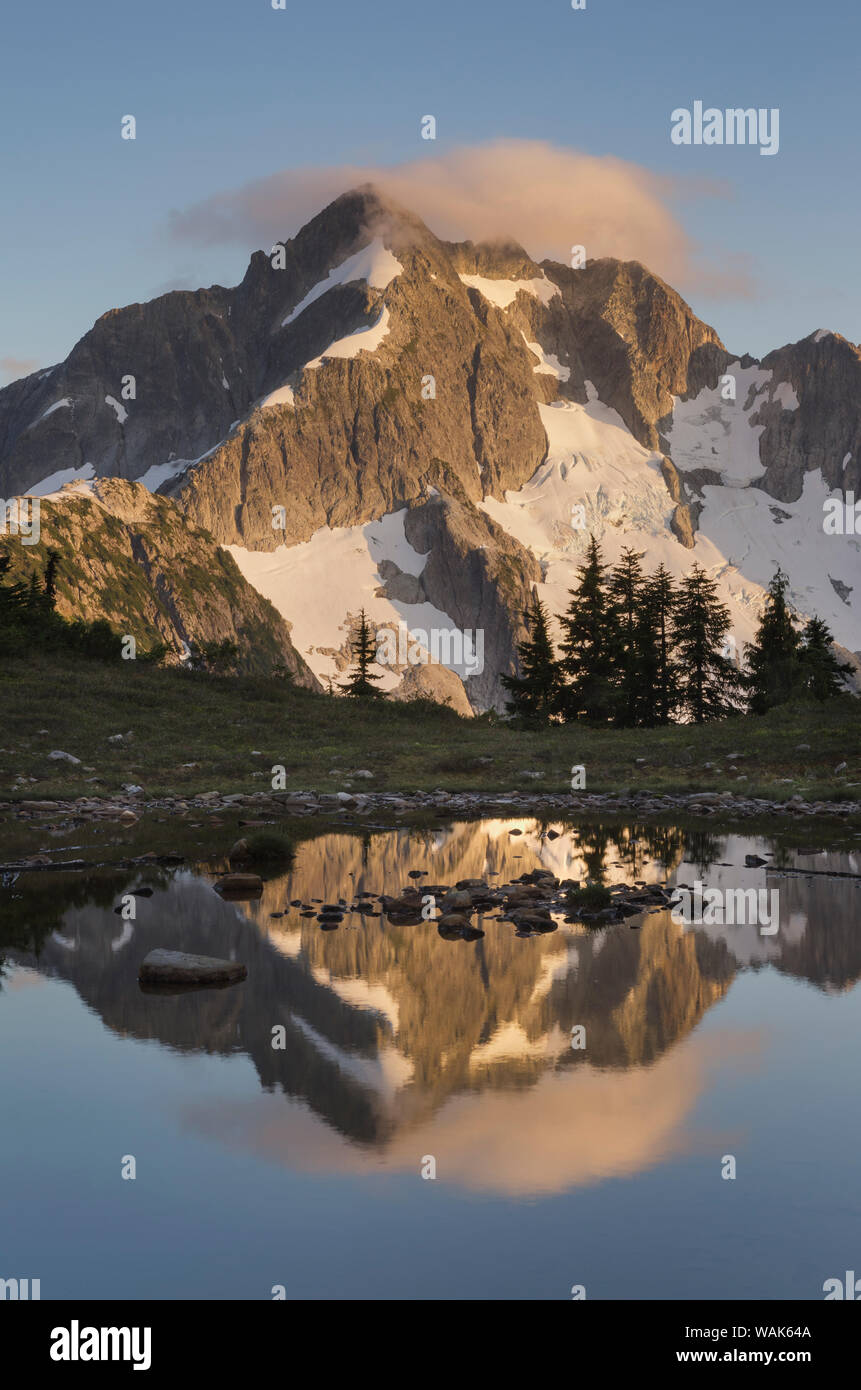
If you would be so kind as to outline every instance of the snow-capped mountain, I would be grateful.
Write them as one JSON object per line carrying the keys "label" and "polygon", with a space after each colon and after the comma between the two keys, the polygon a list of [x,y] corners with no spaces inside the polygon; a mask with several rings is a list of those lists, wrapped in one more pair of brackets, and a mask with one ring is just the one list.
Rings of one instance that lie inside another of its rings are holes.
{"label": "snow-capped mountain", "polygon": [[[404,628],[423,644],[435,630],[483,635],[482,663],[467,642],[441,658],[463,680],[474,709],[500,702],[499,672],[513,670],[526,596],[533,585],[561,612],[591,530],[612,562],[630,545],[680,575],[697,559],[718,581],[739,647],[752,635],[764,588],[778,563],[788,572],[795,607],[825,618],[842,648],[861,654],[861,536],[826,527],[824,503],[861,495],[861,352],[846,340],[823,331],[757,360],[732,354],[672,289],[639,264],[600,259],[576,270],[548,260],[537,265],[519,245],[441,242],[420,220],[365,187],[339,197],[290,241],[254,255],[240,286],[175,293],[104,315],[61,365],[0,390],[0,492],[54,494],[68,481],[118,475],[159,493],[230,552],[247,581],[271,602],[291,627],[294,646],[319,678],[334,676],[347,664],[347,616],[364,606],[377,627]],[[402,659],[385,672],[384,689],[417,674]],[[433,691],[463,701],[461,682],[449,675]]]}

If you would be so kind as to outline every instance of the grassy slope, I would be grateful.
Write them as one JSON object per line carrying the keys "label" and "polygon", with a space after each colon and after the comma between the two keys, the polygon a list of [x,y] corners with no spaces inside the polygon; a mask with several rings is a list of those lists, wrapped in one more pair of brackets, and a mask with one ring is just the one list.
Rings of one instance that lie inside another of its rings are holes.
{"label": "grassy slope", "polygon": [[[220,679],[120,662],[117,667],[36,654],[3,662],[0,672],[0,797],[7,799],[116,794],[126,782],[140,783],[148,795],[267,790],[271,765],[284,763],[289,789],[341,790],[351,769],[368,768],[374,781],[356,781],[357,789],[498,791],[514,788],[560,792],[569,789],[572,764],[586,765],[586,791],[731,789],[781,800],[800,790],[807,799],[855,799],[861,795],[861,706],[849,696],[825,706],[806,706],[756,719],[746,717],[705,726],[649,731],[596,731],[574,726],[533,733],[518,732],[485,720],[462,720],[447,710],[388,703],[367,706],[291,688],[273,678]],[[737,767],[748,779],[739,783],[727,769],[726,755],[733,750],[748,753]],[[46,754],[57,748],[81,758],[85,768],[49,761]],[[132,730],[130,743],[110,744],[107,737]],[[18,773],[39,780],[14,787]],[[540,771],[540,778],[525,779],[524,771]],[[810,744],[810,752],[796,750],[798,743]]]}

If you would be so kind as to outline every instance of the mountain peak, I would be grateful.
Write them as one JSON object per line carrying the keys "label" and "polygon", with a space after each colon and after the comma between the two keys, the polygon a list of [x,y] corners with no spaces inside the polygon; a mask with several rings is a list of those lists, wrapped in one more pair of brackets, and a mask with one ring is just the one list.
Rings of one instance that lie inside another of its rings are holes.
{"label": "mountain peak", "polygon": [[373,183],[364,183],[346,191],[329,203],[308,223],[303,227],[294,240],[295,245],[314,239],[348,241],[352,237],[356,244],[378,235],[391,250],[422,244],[434,239],[423,221]]}

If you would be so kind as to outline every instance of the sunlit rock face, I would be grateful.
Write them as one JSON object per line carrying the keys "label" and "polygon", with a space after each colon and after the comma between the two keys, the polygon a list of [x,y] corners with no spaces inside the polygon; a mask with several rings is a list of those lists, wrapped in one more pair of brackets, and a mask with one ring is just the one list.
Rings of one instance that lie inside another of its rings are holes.
{"label": "sunlit rock face", "polygon": [[[525,596],[534,584],[554,615],[564,609],[589,533],[597,535],[611,564],[628,544],[679,576],[696,560],[716,576],[739,649],[752,637],[765,588],[779,563],[790,577],[790,599],[801,614],[823,616],[844,652],[861,653],[860,537],[824,533],[823,510],[828,501],[861,496],[861,358],[857,347],[824,329],[757,360],[729,351],[672,288],[640,264],[601,258],[577,270],[549,260],[538,264],[517,244],[446,243],[412,213],[365,186],[343,194],[287,242],[254,254],[239,286],[176,293],[104,314],[63,363],[0,390],[0,490],[5,498],[28,489],[54,491],[78,477],[132,479],[169,496],[178,514],[229,548],[245,579],[292,625],[299,653],[320,680],[334,674],[330,654],[345,644],[348,617],[364,604],[373,620],[486,632],[486,661],[482,673],[457,672],[473,710],[504,705],[500,675],[515,670]],[[367,529],[402,518],[382,534]]]}

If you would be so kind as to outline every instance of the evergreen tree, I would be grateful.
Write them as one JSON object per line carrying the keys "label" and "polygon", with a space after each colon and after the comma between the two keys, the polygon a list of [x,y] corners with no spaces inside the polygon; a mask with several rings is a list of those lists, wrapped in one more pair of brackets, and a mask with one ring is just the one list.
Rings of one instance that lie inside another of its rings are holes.
{"label": "evergreen tree", "polygon": [[53,610],[56,600],[56,578],[59,562],[59,552],[52,548],[48,553],[48,555],[44,578],[45,595]]}
{"label": "evergreen tree", "polygon": [[591,535],[585,564],[578,568],[578,587],[570,591],[571,601],[566,612],[560,619],[563,632],[561,669],[565,680],[560,699],[560,710],[567,721],[581,718],[598,724],[608,722],[615,710],[615,695],[613,685],[613,659],[615,648],[615,612],[606,591],[605,580],[606,571],[597,541]]}
{"label": "evergreen tree", "polygon": [[641,722],[648,726],[662,726],[670,723],[677,702],[675,666],[672,653],[673,649],[672,625],[677,595],[672,577],[661,562],[655,573],[648,578],[644,586],[640,636],[642,689]]}
{"label": "evergreen tree", "polygon": [[6,554],[0,553],[0,640],[5,648],[11,645],[15,636],[21,629],[25,619],[27,592],[26,586],[17,582],[3,583],[4,576],[8,574],[11,566],[11,558]]}
{"label": "evergreen tree", "polygon": [[851,674],[853,669],[849,663],[841,663],[831,650],[833,637],[825,622],[815,616],[807,624],[804,630],[799,654],[800,684],[804,693],[820,701],[832,698],[843,691],[842,676]]}
{"label": "evergreen tree", "polygon": [[40,585],[37,575],[34,570],[30,576],[26,604],[28,619],[33,622],[37,621],[43,607],[44,592]]}
{"label": "evergreen tree", "polygon": [[533,590],[532,601],[524,616],[528,635],[518,646],[518,656],[522,676],[501,675],[501,682],[512,698],[505,706],[510,713],[528,723],[547,723],[552,715],[558,711],[561,686],[559,670],[549,630],[549,617],[545,606]]}
{"label": "evergreen tree", "polygon": [[359,698],[378,696],[381,692],[376,689],[372,683],[381,679],[381,674],[370,672],[369,667],[375,663],[376,650],[374,632],[367,618],[364,608],[362,607],[352,641],[352,654],[355,665],[346,684],[341,687],[347,695]]}
{"label": "evergreen tree", "polygon": [[681,582],[678,599],[673,616],[672,631],[675,644],[678,700],[681,711],[697,724],[736,712],[741,678],[735,666],[722,650],[730,624],[729,610],[718,598],[715,584],[697,563]]}
{"label": "evergreen tree", "polygon": [[749,712],[760,714],[777,705],[785,702],[800,691],[802,676],[799,658],[800,644],[794,617],[786,598],[789,580],[779,566],[769,585],[754,642],[746,645],[744,682],[748,695]]}
{"label": "evergreen tree", "polygon": [[615,695],[615,720],[618,725],[632,727],[638,723],[643,701],[642,669],[648,646],[648,633],[644,630],[642,553],[629,548],[625,548],[619,562],[612,571],[609,582],[609,591],[613,602],[614,620],[611,625],[611,636],[615,639],[612,654]]}

